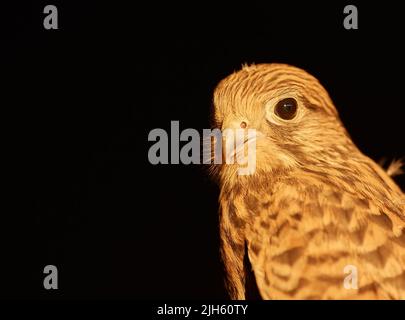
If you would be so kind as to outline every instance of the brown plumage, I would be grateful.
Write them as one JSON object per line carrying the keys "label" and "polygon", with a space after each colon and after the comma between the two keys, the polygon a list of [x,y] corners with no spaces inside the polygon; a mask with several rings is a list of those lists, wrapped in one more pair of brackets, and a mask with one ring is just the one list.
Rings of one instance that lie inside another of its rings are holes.
{"label": "brown plumage", "polygon": [[[245,258],[248,257],[261,297],[265,299],[405,299],[405,207],[404,194],[383,169],[372,160],[360,152],[350,139],[327,92],[314,77],[302,70],[291,66],[279,64],[263,64],[244,67],[221,81],[214,93],[214,124],[221,129],[246,127],[263,133],[256,141],[256,170],[253,174],[244,176],[236,174],[238,164],[222,164],[216,172],[220,186],[220,214],[221,250],[227,274],[227,284],[231,298],[244,300],[247,274]],[[345,288],[344,281],[348,275],[344,271],[346,266],[355,266],[358,275],[357,288]],[[277,105],[292,98],[296,103],[296,109],[283,105],[281,116]]]}

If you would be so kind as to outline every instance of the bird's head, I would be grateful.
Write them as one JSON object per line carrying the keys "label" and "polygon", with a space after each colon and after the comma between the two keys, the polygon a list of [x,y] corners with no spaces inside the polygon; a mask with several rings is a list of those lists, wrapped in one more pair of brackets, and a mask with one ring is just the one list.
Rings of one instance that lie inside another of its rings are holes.
{"label": "bird's head", "polygon": [[[348,148],[352,147],[351,141],[339,118],[338,114],[327,92],[315,77],[298,68],[282,64],[258,64],[260,65],[245,66],[239,71],[232,74],[220,82],[214,93],[214,126],[222,130],[231,129],[256,130],[256,172],[276,170],[333,161],[348,153]],[[236,165],[223,164],[220,171],[230,175],[235,175]]]}

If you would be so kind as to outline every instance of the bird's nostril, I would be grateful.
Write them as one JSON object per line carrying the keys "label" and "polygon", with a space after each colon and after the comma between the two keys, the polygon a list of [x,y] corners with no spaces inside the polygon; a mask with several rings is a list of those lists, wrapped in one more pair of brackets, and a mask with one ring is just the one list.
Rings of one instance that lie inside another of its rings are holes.
{"label": "bird's nostril", "polygon": [[243,120],[240,124],[240,126],[243,130],[244,129],[247,127],[247,123],[244,121]]}

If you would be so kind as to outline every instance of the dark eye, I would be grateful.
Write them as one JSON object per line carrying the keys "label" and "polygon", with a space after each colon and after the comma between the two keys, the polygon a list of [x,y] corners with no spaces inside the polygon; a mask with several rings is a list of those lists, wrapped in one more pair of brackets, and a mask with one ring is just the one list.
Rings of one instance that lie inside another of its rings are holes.
{"label": "dark eye", "polygon": [[277,116],[285,120],[290,120],[294,118],[296,116],[297,112],[297,101],[293,98],[287,98],[280,101],[279,101],[275,107],[274,111]]}

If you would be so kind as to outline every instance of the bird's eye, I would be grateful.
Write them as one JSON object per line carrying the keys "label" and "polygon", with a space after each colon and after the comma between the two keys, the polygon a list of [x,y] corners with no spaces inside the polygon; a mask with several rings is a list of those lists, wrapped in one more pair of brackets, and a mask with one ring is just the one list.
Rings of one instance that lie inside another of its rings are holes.
{"label": "bird's eye", "polygon": [[274,113],[279,117],[282,119],[287,120],[291,120],[296,116],[297,112],[297,101],[293,98],[286,98],[284,99],[279,101],[275,107],[274,109]]}

